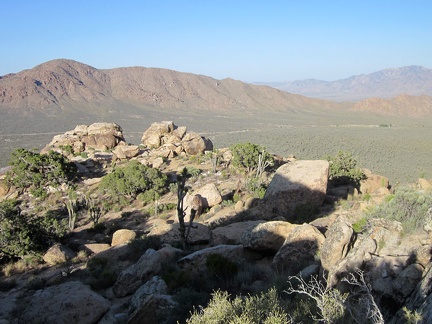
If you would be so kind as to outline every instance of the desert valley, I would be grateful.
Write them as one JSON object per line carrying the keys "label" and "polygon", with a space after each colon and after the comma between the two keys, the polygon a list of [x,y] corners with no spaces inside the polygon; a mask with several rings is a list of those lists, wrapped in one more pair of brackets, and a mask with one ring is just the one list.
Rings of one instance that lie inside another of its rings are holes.
{"label": "desert valley", "polygon": [[332,82],[312,80],[263,84],[246,83],[231,79],[216,80],[210,77],[158,68],[131,67],[101,70],[73,60],[57,59],[20,72],[0,77],[0,323],[361,323],[429,323],[432,319],[432,297],[430,285],[432,270],[432,70],[416,66],[385,70]]}

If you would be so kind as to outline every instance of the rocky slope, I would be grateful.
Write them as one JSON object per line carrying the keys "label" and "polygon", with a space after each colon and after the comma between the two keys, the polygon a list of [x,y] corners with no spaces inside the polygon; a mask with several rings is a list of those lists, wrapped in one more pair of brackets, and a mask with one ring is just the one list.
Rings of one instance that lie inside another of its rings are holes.
{"label": "rocky slope", "polygon": [[[182,127],[177,127],[171,122],[155,123],[143,133],[142,147],[126,145],[120,127],[115,124],[82,125],[54,139],[47,147],[68,154],[78,167],[82,179],[75,184],[77,192],[96,194],[100,176],[132,160],[158,168],[176,182],[175,174],[184,167],[200,171],[187,181],[191,194],[185,198],[185,208],[192,208],[193,196],[199,196],[207,205],[204,213],[194,221],[190,232],[188,248],[179,248],[179,222],[174,208],[156,214],[154,204],[165,206],[178,202],[176,194],[168,193],[153,204],[145,206],[137,200],[130,200],[121,211],[108,210],[103,216],[101,230],[96,232],[86,214],[80,215],[76,227],[61,244],[55,244],[43,255],[43,264],[28,266],[26,270],[16,266],[0,279],[0,320],[6,323],[45,321],[92,323],[174,323],[188,316],[189,307],[204,300],[196,299],[202,292],[219,288],[242,294],[257,293],[279,283],[274,279],[281,275],[285,283],[289,275],[298,275],[304,279],[327,277],[322,283],[361,298],[373,298],[389,322],[404,323],[404,306],[422,317],[421,323],[429,323],[432,318],[430,281],[432,240],[429,234],[432,222],[432,214],[424,216],[425,229],[406,236],[400,222],[383,219],[365,219],[363,210],[370,210],[390,195],[388,179],[365,171],[368,178],[362,181],[358,190],[350,186],[331,187],[328,182],[329,163],[325,161],[305,161],[278,157],[274,166],[262,180],[269,186],[262,200],[252,196],[246,189],[247,179],[230,166],[232,155],[228,149],[220,149],[220,164],[216,164],[216,173],[209,157],[203,159],[197,152],[205,152],[210,146],[206,140]],[[38,201],[24,193],[19,196],[28,212],[58,212],[67,196],[68,187],[51,188],[52,194],[46,201]],[[419,184],[424,193],[432,187],[431,182],[423,179]],[[2,193],[3,197],[19,197],[7,188]],[[216,255],[223,259],[222,264],[207,262]],[[342,278],[355,279],[361,286],[348,284]],[[279,288],[281,294],[288,298],[283,284]],[[104,195],[101,199],[106,202],[114,198]],[[68,146],[74,149],[75,155],[64,148]],[[196,149],[189,151],[192,139]],[[307,206],[314,206],[314,212]]]}

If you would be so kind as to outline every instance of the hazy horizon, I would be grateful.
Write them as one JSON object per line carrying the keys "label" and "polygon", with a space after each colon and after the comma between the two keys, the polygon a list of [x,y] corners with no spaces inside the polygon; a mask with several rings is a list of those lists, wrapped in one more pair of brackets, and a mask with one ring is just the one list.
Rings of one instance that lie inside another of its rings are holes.
{"label": "hazy horizon", "polygon": [[432,44],[427,41],[432,25],[432,3],[425,1],[363,1],[358,3],[337,1],[308,1],[297,3],[282,1],[273,1],[266,3],[255,1],[221,1],[213,2],[191,1],[130,1],[121,3],[114,1],[89,1],[60,2],[49,0],[40,3],[24,0],[17,2],[7,2],[3,4],[4,20],[3,42],[8,46],[0,55],[0,75],[19,72],[53,59],[64,58],[75,60],[102,69],[135,66],[154,67],[205,75],[218,79],[231,78],[247,82],[276,82],[315,79],[330,81],[347,78],[354,75],[372,73],[383,69],[417,65],[428,68],[432,66]]}

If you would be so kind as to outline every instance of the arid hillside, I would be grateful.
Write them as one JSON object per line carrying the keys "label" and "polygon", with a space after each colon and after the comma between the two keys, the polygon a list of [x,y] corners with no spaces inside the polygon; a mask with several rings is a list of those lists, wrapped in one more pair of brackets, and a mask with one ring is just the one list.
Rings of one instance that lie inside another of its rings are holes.
{"label": "arid hillside", "polygon": [[0,106],[2,111],[14,109],[17,113],[26,109],[44,112],[44,109],[56,107],[65,111],[71,110],[76,106],[81,106],[89,104],[102,104],[117,100],[143,107],[147,106],[165,108],[209,110],[216,111],[270,109],[274,110],[301,109],[319,107],[337,108],[339,104],[292,95],[269,87],[252,85],[230,79],[218,80],[206,76],[183,73],[165,69],[137,67],[121,68],[106,70],[100,70],[72,60],[58,59],[41,64],[32,69],[4,76],[0,80]]}

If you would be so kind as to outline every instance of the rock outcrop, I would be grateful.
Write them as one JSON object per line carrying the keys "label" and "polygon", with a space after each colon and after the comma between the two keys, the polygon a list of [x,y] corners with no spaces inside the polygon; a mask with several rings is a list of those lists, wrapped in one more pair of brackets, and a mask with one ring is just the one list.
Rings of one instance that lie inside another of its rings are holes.
{"label": "rock outcrop", "polygon": [[204,152],[213,150],[213,145],[210,140],[203,137],[197,133],[187,131],[186,127],[178,127],[171,121],[166,121],[159,123],[153,123],[143,134],[141,141],[142,144],[149,148],[162,152],[164,156],[171,157],[182,154],[193,155],[204,153]]}
{"label": "rock outcrop", "polygon": [[[58,152],[79,154],[90,149],[103,150],[108,150],[114,148],[121,143],[125,144],[122,128],[118,125],[114,123],[96,123],[89,125],[77,125],[74,130],[69,131],[63,134],[55,136],[51,142],[42,149],[41,153],[46,153],[51,150],[58,151]],[[68,152],[66,147],[71,147],[73,152]]]}

